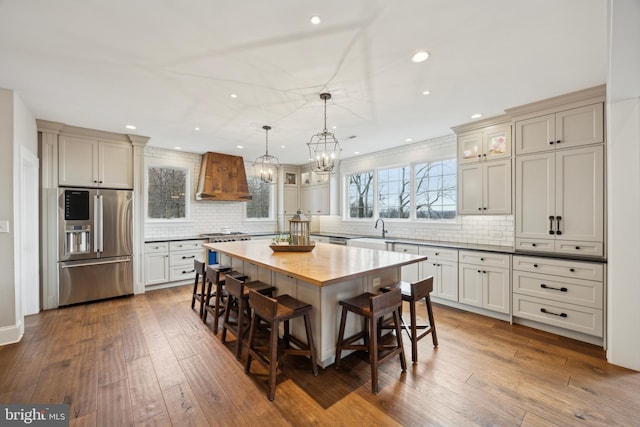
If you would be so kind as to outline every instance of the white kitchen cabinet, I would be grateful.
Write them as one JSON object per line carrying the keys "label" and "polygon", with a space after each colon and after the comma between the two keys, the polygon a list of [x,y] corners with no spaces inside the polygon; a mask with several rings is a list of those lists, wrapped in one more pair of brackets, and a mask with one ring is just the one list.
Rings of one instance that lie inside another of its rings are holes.
{"label": "white kitchen cabinet", "polygon": [[511,123],[504,123],[485,127],[481,129],[461,133],[457,136],[458,146],[458,160],[459,164],[477,163],[511,157]]}
{"label": "white kitchen cabinet", "polygon": [[458,250],[446,249],[428,246],[419,246],[419,254],[428,256],[428,260],[420,263],[420,275],[422,279],[433,276],[434,280],[434,290],[432,294],[439,298],[455,301],[458,301]]}
{"label": "white kitchen cabinet", "polygon": [[521,256],[513,256],[513,316],[600,338],[604,335],[605,326],[604,317],[604,296],[606,291],[604,284],[605,271],[604,264],[588,262]]}
{"label": "white kitchen cabinet", "polygon": [[330,188],[328,182],[327,184],[306,186],[303,186],[300,191],[300,207],[303,213],[310,215],[329,215],[330,211]]}
{"label": "white kitchen cabinet", "polygon": [[486,162],[480,164],[460,165],[458,171],[458,205],[457,214],[462,215],[469,214],[473,215],[490,214],[510,214],[512,209],[511,189],[511,158],[506,160]]}
{"label": "white kitchen cabinet", "polygon": [[115,188],[133,188],[133,150],[131,144],[120,142],[108,141],[90,138],[61,135],[59,139],[59,185],[68,186]]}
{"label": "white kitchen cabinet", "polygon": [[173,241],[153,242],[145,244],[145,283],[147,286],[173,282],[182,282],[191,281],[195,278],[194,260],[206,262],[205,249],[201,246],[208,240],[181,240],[179,241]]}
{"label": "white kitchen cabinet", "polygon": [[510,295],[510,256],[506,254],[499,254],[470,251],[459,251],[459,302],[503,313],[509,313]]}
{"label": "white kitchen cabinet", "polygon": [[298,200],[298,188],[295,186],[284,186],[283,191],[283,212],[285,216],[295,215],[300,206]]}
{"label": "white kitchen cabinet", "polygon": [[588,105],[515,121],[515,151],[517,155],[551,151],[558,149],[582,146],[604,142],[604,122],[603,103],[598,103]]}
{"label": "white kitchen cabinet", "polygon": [[516,249],[600,256],[604,256],[604,170],[603,145],[597,145],[588,147],[516,157]]}
{"label": "white kitchen cabinet", "polygon": [[145,285],[152,285],[169,282],[169,247],[168,242],[145,243],[145,253],[144,257],[145,261],[144,265],[145,277]]}
{"label": "white kitchen cabinet", "polygon": [[[413,263],[401,267],[401,274],[402,280],[410,283],[414,283],[421,280],[420,273],[420,263]],[[419,246],[415,245],[405,244],[393,244],[393,251],[396,252],[415,255],[419,255]]]}

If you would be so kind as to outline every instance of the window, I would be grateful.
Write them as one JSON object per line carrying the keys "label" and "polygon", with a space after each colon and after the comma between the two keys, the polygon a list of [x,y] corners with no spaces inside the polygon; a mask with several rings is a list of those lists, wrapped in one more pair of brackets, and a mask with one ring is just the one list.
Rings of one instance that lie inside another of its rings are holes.
{"label": "window", "polygon": [[423,219],[451,219],[455,217],[456,213],[456,158],[420,164],[415,164],[415,171],[416,205],[415,212],[416,218]]}
{"label": "window", "polygon": [[271,219],[271,184],[264,183],[259,177],[252,176],[248,176],[247,179],[249,190],[252,200],[246,202],[246,215],[247,219]]}
{"label": "window", "polygon": [[188,219],[188,214],[189,174],[190,168],[167,166],[161,166],[151,165],[147,167],[147,202],[146,207],[148,219],[163,220]]}
{"label": "window", "polygon": [[373,213],[374,202],[373,197],[373,172],[365,172],[348,176],[348,190],[349,218],[373,218]]}
{"label": "window", "polygon": [[397,168],[378,170],[378,218],[409,218],[410,210],[410,170],[409,166]]}

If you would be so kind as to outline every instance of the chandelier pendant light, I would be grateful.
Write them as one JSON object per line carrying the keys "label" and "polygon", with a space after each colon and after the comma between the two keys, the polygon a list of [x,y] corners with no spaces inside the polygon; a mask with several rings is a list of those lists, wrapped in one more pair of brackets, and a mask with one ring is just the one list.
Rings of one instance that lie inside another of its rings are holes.
{"label": "chandelier pendant light", "polygon": [[317,134],[313,135],[308,143],[310,164],[310,171],[319,174],[330,174],[336,172],[336,167],[338,163],[339,155],[342,150],[334,134],[327,131],[326,107],[328,99],[331,99],[331,93],[321,93],[320,97],[324,102],[324,127],[323,131]]}
{"label": "chandelier pendant light", "polygon": [[265,155],[258,157],[252,165],[257,175],[263,183],[270,184],[277,180],[277,172],[280,165],[278,158],[272,155],[269,155],[268,148],[268,131],[272,129],[270,126],[266,125],[262,127],[265,131],[266,135],[266,150]]}

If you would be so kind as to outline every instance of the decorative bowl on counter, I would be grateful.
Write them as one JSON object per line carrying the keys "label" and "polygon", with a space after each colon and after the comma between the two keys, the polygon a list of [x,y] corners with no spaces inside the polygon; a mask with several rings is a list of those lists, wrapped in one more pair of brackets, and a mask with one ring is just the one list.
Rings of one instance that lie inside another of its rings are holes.
{"label": "decorative bowl on counter", "polygon": [[274,252],[308,252],[312,251],[315,247],[315,241],[310,245],[293,245],[289,244],[283,245],[271,244],[270,247]]}

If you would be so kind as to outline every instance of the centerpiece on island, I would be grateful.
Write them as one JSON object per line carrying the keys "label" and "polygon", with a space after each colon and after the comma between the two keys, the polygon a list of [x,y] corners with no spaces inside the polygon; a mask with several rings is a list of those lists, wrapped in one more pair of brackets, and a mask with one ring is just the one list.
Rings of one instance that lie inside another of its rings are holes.
{"label": "centerpiece on island", "polygon": [[270,247],[275,252],[310,252],[315,246],[315,242],[310,240],[310,221],[299,209],[289,222],[289,231],[288,235],[282,234],[274,238]]}

